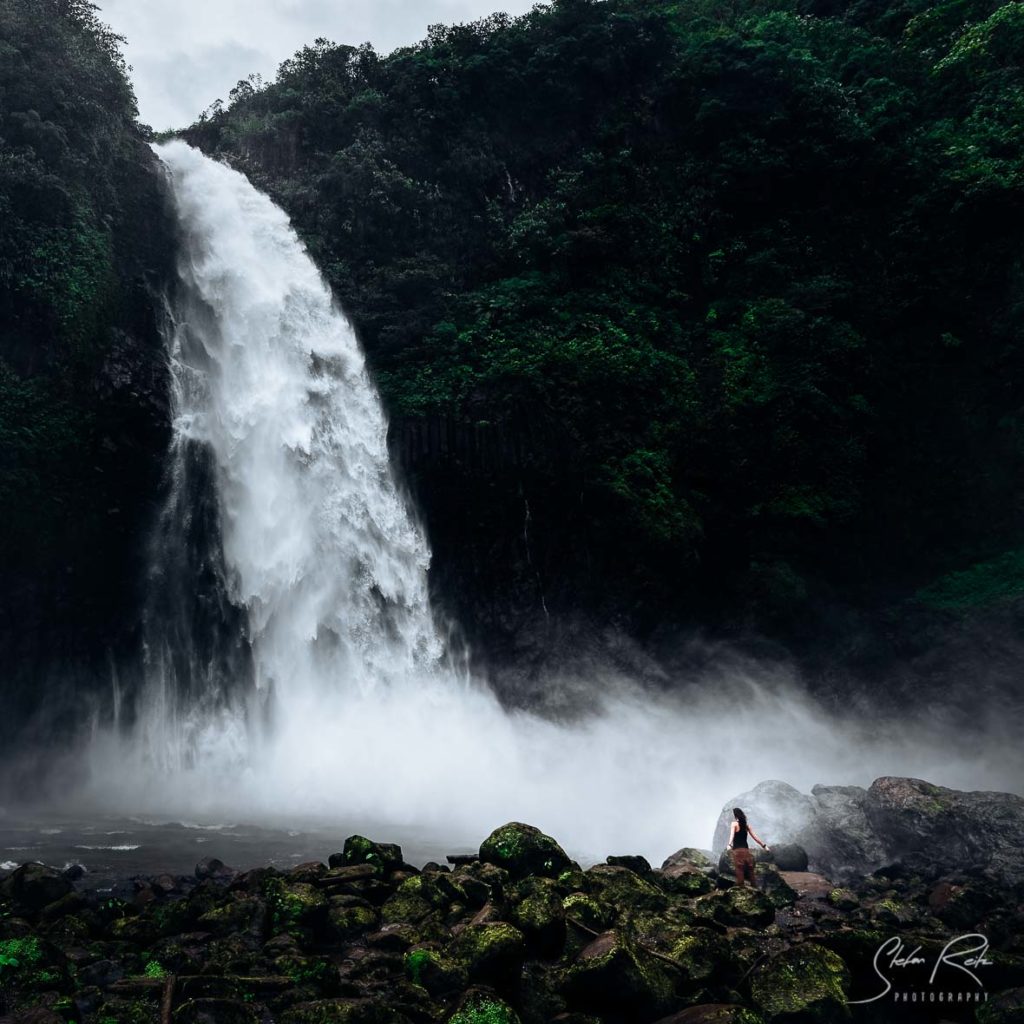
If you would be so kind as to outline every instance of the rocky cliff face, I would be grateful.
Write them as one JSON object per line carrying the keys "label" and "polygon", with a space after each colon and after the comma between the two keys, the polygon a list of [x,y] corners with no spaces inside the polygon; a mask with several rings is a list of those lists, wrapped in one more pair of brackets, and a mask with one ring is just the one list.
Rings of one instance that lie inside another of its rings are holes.
{"label": "rocky cliff face", "polygon": [[[0,658],[4,668],[0,747],[32,746],[89,722],[96,693],[108,693],[136,648],[145,545],[168,438],[168,378],[160,326],[162,294],[171,277],[176,244],[156,160],[146,142],[116,38],[98,21],[92,5],[51,0],[15,1],[0,8],[0,71],[2,160],[0,164],[0,457]],[[21,790],[19,772],[7,770],[2,784]]]}

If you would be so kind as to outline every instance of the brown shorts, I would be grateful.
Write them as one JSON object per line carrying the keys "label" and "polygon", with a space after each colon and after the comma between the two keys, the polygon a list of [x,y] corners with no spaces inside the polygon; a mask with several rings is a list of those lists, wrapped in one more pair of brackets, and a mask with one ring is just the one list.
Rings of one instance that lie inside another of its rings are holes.
{"label": "brown shorts", "polygon": [[735,848],[731,852],[737,886],[745,881],[755,884],[755,863],[753,853],[747,848]]}

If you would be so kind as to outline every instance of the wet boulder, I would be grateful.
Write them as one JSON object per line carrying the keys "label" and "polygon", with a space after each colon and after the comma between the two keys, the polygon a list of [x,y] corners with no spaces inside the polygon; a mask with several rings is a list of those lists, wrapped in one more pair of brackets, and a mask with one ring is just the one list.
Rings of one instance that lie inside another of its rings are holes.
{"label": "wet boulder", "polygon": [[72,882],[59,871],[41,864],[29,863],[20,866],[0,882],[0,899],[6,900],[12,903],[18,912],[29,915],[38,914],[47,906],[55,903],[73,891]]}
{"label": "wet boulder", "polygon": [[561,846],[552,838],[533,826],[516,822],[511,822],[493,831],[480,846],[480,860],[507,870],[512,879],[519,879],[531,874],[555,878],[571,863]]}
{"label": "wet boulder", "polygon": [[796,901],[798,897],[796,890],[789,885],[776,865],[768,862],[764,862],[756,865],[755,872],[756,884],[760,891],[764,893],[776,908],[791,907]]}
{"label": "wet boulder", "polygon": [[752,998],[767,1021],[800,1021],[809,1024],[827,1024],[850,1019],[850,1010],[846,1001],[850,978],[845,964],[837,954],[815,943],[804,943],[772,957],[753,969],[750,982]]}
{"label": "wet boulder", "polygon": [[752,789],[737,796],[723,807],[716,825],[711,847],[715,851],[721,851],[727,846],[734,817],[732,808],[737,806],[743,809],[751,826],[764,842],[771,846],[775,843],[788,841],[813,821],[816,807],[811,799],[783,781],[768,780],[760,783]]}
{"label": "wet boulder", "polygon": [[555,956],[561,951],[566,939],[566,914],[561,897],[553,881],[542,878],[528,878],[517,884],[510,893],[511,905],[509,915],[510,921],[523,933],[528,949],[534,954],[542,957]]}
{"label": "wet boulder", "polygon": [[697,896],[710,891],[714,886],[712,879],[708,873],[700,868],[688,863],[679,863],[660,870],[654,873],[654,880],[658,886],[668,893],[687,896]]}
{"label": "wet boulder", "polygon": [[650,875],[652,869],[650,864],[643,856],[637,855],[611,855],[606,858],[607,864],[626,868],[642,876]]}
{"label": "wet boulder", "polygon": [[448,946],[448,954],[465,967],[471,980],[492,983],[508,982],[516,977],[526,957],[526,943],[522,932],[507,922],[496,921],[482,924],[472,924],[460,930]]}
{"label": "wet boulder", "polygon": [[359,835],[354,835],[346,838],[342,853],[331,854],[328,861],[330,869],[359,864],[369,864],[383,874],[404,866],[404,860],[400,846],[396,844],[375,842]]}
{"label": "wet boulder", "polygon": [[563,977],[562,989],[571,1007],[606,1014],[610,1008],[632,1020],[640,1020],[674,1009],[678,973],[615,930],[604,933],[585,946]]}
{"label": "wet boulder", "polygon": [[771,846],[770,850],[774,864],[781,871],[794,871],[803,872],[808,870],[808,854],[803,847],[795,843],[782,843]]}
{"label": "wet boulder", "polygon": [[733,957],[727,940],[719,933],[709,928],[696,927],[688,930],[676,939],[669,952],[670,958],[678,963],[683,984],[690,989],[706,985],[714,979],[727,976],[733,965]]}
{"label": "wet boulder", "polygon": [[232,880],[238,874],[235,870],[227,866],[218,858],[212,856],[203,858],[196,864],[194,871],[195,876],[200,882],[209,879],[223,881]]}
{"label": "wet boulder", "polygon": [[789,837],[780,836],[778,839],[800,843],[807,851],[809,864],[829,878],[844,879],[867,873],[885,862],[888,856],[881,838],[876,832],[868,815],[868,790],[857,786],[836,786],[814,785],[810,791],[817,810],[814,819],[807,828]]}
{"label": "wet boulder", "polygon": [[1000,893],[981,879],[966,879],[961,881],[951,880],[940,881],[929,893],[927,903],[933,915],[949,927],[956,928],[974,928],[984,916],[1001,904]]}
{"label": "wet boulder", "polygon": [[421,986],[434,998],[447,998],[462,991],[467,987],[469,980],[467,968],[461,963],[436,949],[428,948],[414,948],[406,953],[404,963],[406,975],[412,983]]}
{"label": "wet boulder", "polygon": [[596,899],[591,895],[580,890],[564,897],[562,903],[567,919],[578,923],[584,927],[593,931],[602,931],[610,924],[613,914]]}
{"label": "wet boulder", "polygon": [[641,911],[654,912],[663,911],[669,902],[664,891],[656,885],[627,868],[605,864],[592,867],[585,874],[587,887],[604,906],[612,908],[617,914],[634,913]]}
{"label": "wet boulder", "polygon": [[881,776],[873,782],[868,791],[867,814],[874,829],[891,855],[917,854],[951,870],[977,864],[995,877],[1012,884],[1024,883],[1024,866],[1018,853],[1024,844],[1024,798],[1014,794],[994,792],[965,792],[937,786],[920,779]]}
{"label": "wet boulder", "polygon": [[448,1019],[448,1024],[520,1024],[520,1019],[513,1008],[494,993],[486,990],[475,989],[467,992],[459,1002],[454,1014]]}
{"label": "wet boulder", "polygon": [[772,923],[775,918],[775,906],[770,898],[764,893],[754,888],[746,886],[734,886],[726,890],[713,892],[699,898],[694,903],[694,910],[701,918],[728,926],[761,929]]}
{"label": "wet boulder", "polygon": [[679,865],[691,865],[697,868],[706,869],[712,867],[712,861],[706,852],[696,848],[684,847],[669,856],[662,864],[663,870]]}

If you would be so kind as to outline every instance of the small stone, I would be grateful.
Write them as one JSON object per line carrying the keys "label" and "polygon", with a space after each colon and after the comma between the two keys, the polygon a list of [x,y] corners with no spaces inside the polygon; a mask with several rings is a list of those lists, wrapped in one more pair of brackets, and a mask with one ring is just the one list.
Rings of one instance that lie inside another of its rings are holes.
{"label": "small stone", "polygon": [[237,873],[234,869],[228,867],[217,857],[206,857],[197,862],[194,873],[197,879],[201,881],[209,879],[224,880],[233,878]]}
{"label": "small stone", "polygon": [[649,875],[652,869],[650,864],[643,856],[635,855],[622,855],[618,856],[607,856],[606,863],[613,866],[619,866],[624,867],[640,875]]}

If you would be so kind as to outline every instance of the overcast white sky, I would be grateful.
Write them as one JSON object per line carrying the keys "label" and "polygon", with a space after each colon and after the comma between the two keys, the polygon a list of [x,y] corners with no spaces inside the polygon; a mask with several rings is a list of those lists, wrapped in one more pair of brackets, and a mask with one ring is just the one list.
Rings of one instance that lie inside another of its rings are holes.
{"label": "overcast white sky", "polygon": [[517,16],[533,7],[533,0],[98,0],[104,20],[128,40],[125,54],[131,67],[142,120],[159,130],[187,125],[217,97],[227,101],[229,89],[255,71],[270,79],[281,62],[320,35],[338,43],[358,45],[369,40],[383,54],[423,38],[428,24],[472,21],[500,9]]}

